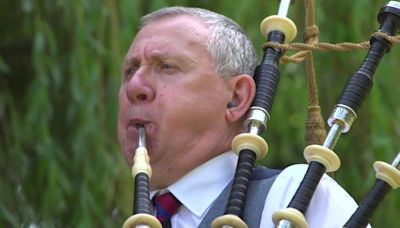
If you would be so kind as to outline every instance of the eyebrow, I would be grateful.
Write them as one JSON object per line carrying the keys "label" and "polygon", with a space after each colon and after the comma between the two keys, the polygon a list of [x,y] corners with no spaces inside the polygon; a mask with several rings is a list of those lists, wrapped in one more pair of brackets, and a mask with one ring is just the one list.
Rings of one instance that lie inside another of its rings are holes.
{"label": "eyebrow", "polygon": [[127,67],[126,66],[130,65],[134,65],[140,62],[137,58],[130,56],[132,57],[128,57],[124,59],[122,66],[123,69]]}
{"label": "eyebrow", "polygon": [[[167,53],[161,53],[157,52],[150,55],[150,58],[153,59],[159,59],[157,60],[165,61],[170,59],[177,60],[177,62],[182,64],[183,65],[189,65],[196,64],[198,61],[188,57],[187,55],[181,54],[172,55]],[[127,67],[128,66],[138,64],[140,63],[140,60],[137,58],[133,56],[131,56],[124,59],[122,67],[123,67],[123,69]]]}
{"label": "eyebrow", "polygon": [[197,62],[197,61],[189,57],[191,56],[184,53],[186,52],[179,53],[177,54],[173,54],[165,52],[157,52],[159,51],[150,54],[150,58],[153,58],[158,59],[164,61],[171,60],[176,60],[180,63],[187,64],[192,64]]}

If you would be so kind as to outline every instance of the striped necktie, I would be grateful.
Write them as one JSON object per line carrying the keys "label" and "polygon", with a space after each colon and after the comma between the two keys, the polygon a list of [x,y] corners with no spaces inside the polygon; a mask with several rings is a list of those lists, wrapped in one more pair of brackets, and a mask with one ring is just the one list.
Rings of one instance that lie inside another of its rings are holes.
{"label": "striped necktie", "polygon": [[156,214],[157,218],[161,223],[163,227],[163,228],[167,228],[171,227],[171,223],[170,218],[176,213],[179,208],[181,204],[170,192],[163,194],[155,197],[155,200],[154,200],[156,208]]}

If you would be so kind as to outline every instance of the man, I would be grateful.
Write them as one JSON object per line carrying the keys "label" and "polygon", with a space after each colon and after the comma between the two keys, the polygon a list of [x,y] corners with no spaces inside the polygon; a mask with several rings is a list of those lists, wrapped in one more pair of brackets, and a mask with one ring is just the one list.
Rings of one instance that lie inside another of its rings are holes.
{"label": "man", "polygon": [[[257,62],[254,48],[237,24],[224,16],[202,9],[171,7],[154,12],[142,18],[141,27],[129,49],[123,64],[123,75],[119,95],[120,105],[118,127],[118,137],[122,152],[129,165],[132,166],[137,136],[136,124],[144,124],[153,174],[150,183],[152,196],[165,192],[170,192],[183,204],[171,220],[173,227],[198,227],[206,216],[215,201],[232,180],[235,172],[237,157],[229,148],[234,136],[244,131],[243,121],[255,95],[255,86],[252,76]],[[351,197],[329,177],[324,176],[312,200],[306,216],[310,227],[342,227],[357,206]],[[287,168],[281,172],[270,188],[263,207],[260,223],[260,227],[274,227],[271,218],[273,212],[287,206],[303,177],[306,168],[303,164]]]}

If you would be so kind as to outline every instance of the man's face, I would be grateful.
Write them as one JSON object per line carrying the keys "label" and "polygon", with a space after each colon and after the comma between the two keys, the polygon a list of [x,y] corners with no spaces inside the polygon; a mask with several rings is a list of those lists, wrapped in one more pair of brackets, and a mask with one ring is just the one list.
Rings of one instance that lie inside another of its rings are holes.
{"label": "man's face", "polygon": [[225,118],[226,105],[232,99],[229,87],[228,79],[224,79],[216,74],[211,57],[207,49],[208,32],[207,27],[196,19],[186,16],[178,16],[160,19],[152,22],[141,29],[136,36],[124,60],[122,82],[119,93],[119,106],[118,137],[123,154],[129,165],[133,165],[133,160],[137,137],[136,124],[144,124],[146,133],[147,145],[153,171],[151,183],[151,189],[157,189],[165,187],[177,180],[190,170],[229,148],[227,129],[227,122]]}

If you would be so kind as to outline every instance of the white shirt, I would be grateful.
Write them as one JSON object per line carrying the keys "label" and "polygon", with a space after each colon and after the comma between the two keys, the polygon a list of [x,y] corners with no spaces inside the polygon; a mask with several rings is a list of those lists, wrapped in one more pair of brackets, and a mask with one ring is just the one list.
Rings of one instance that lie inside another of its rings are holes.
{"label": "white shirt", "polygon": [[[177,213],[171,219],[172,227],[179,228],[198,227],[214,201],[229,183],[233,179],[238,157],[232,152],[227,152],[194,169],[178,181],[162,191],[169,191],[183,204]],[[333,228],[342,227],[347,221],[357,208],[357,205],[350,195],[332,179],[328,176],[324,174],[315,192],[305,216],[310,228]],[[271,188],[268,194],[262,214],[260,227],[274,227],[272,220],[272,214],[277,210],[286,208],[302,180],[307,169],[308,165],[293,165],[283,170],[276,179]],[[152,197],[159,191],[153,191],[150,196]]]}

